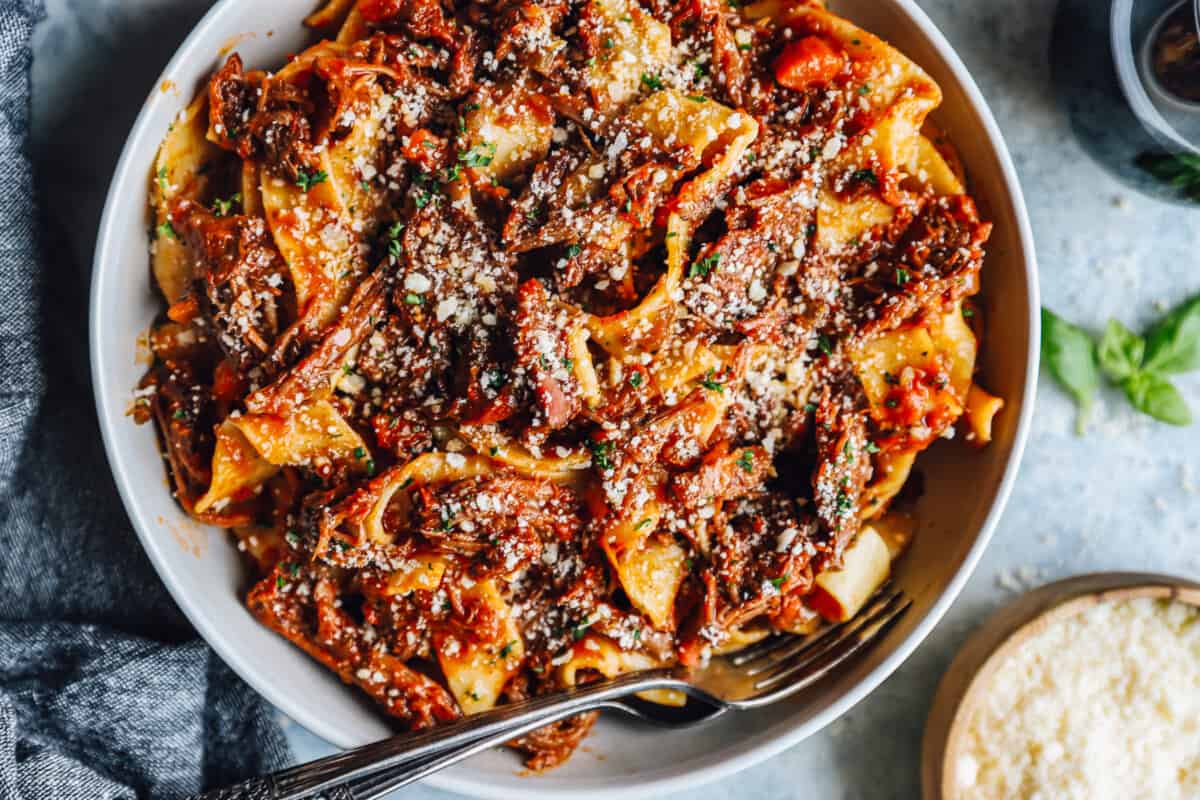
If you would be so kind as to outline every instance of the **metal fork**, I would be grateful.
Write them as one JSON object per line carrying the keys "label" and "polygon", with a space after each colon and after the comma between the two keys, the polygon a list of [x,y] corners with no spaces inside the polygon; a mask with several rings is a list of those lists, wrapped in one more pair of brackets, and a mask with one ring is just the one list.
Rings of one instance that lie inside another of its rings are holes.
{"label": "metal fork", "polygon": [[[808,687],[876,640],[912,606],[902,592],[885,585],[856,617],[808,636],[775,635],[730,656],[715,658],[700,667],[666,667],[621,675],[612,679],[578,686],[566,691],[511,704],[416,734],[403,734],[286,769],[230,787],[194,796],[188,800],[296,800],[321,792],[327,800],[374,800],[477,753],[554,722],[595,709],[612,709],[672,727],[707,721],[728,711],[757,708],[778,701]],[[687,694],[690,702],[681,710],[635,700],[633,693],[657,689],[677,689]]]}

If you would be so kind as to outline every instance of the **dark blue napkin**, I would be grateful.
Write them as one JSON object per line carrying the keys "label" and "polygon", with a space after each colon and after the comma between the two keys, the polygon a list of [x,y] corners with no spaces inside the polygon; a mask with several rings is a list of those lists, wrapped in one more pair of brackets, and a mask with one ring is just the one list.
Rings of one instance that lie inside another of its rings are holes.
{"label": "dark blue napkin", "polygon": [[[247,687],[200,641],[169,598],[131,530],[109,475],[93,408],[86,356],[88,267],[65,243],[64,231],[94,231],[96,211],[65,202],[48,203],[39,217],[33,189],[84,179],[71,166],[90,163],[111,171],[111,139],[125,129],[160,63],[124,88],[111,83],[101,91],[82,91],[84,83],[114,76],[81,75],[81,106],[55,109],[80,142],[72,149],[41,143],[35,170],[29,159],[31,33],[43,13],[40,0],[0,0],[0,800],[175,797],[281,767],[290,756],[269,704]],[[128,94],[133,107],[114,99]]]}

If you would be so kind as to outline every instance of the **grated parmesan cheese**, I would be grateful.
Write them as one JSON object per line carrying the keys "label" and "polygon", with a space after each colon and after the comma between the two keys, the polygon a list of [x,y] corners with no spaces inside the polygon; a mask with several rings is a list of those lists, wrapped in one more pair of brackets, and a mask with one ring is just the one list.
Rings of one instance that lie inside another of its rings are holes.
{"label": "grated parmesan cheese", "polygon": [[1200,798],[1200,623],[1200,611],[1184,604],[1140,599],[1102,604],[1054,623],[1025,643],[1000,666],[967,727],[965,741],[954,765],[954,779],[963,799],[1026,798],[1033,800],[1106,800]]}

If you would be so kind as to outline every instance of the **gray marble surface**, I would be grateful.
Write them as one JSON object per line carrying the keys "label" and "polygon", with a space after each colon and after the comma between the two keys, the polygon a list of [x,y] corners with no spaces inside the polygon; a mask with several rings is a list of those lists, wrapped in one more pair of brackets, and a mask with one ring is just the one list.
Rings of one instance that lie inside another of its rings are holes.
{"label": "gray marble surface", "polygon": [[[751,771],[712,785],[695,796],[774,800],[786,798],[911,798],[919,796],[919,745],[921,732],[934,687],[961,642],[989,613],[1027,587],[1079,572],[1120,568],[1165,571],[1200,579],[1200,425],[1182,430],[1156,425],[1131,413],[1116,393],[1106,393],[1085,438],[1072,433],[1073,409],[1065,397],[1043,377],[1032,434],[1020,479],[992,544],[958,602],[918,651],[880,688],[833,726]],[[1052,96],[1046,55],[1053,0],[923,0],[922,4],[963,56],[996,114],[1022,178],[1036,237],[1044,302],[1064,314],[1097,330],[1113,315],[1136,327],[1154,317],[1161,308],[1199,291],[1200,212],[1181,210],[1127,193],[1087,160],[1073,141]],[[208,0],[47,0],[48,18],[36,32],[34,155],[59,167],[43,174],[40,188],[63,236],[54,244],[75,254],[81,275],[61,278],[86,280],[100,207],[121,144],[152,79],[209,4]],[[289,722],[298,757],[327,752],[328,746]],[[1180,389],[1200,412],[1200,375],[1181,379]],[[418,786],[403,795],[414,800],[446,800],[451,795]]]}

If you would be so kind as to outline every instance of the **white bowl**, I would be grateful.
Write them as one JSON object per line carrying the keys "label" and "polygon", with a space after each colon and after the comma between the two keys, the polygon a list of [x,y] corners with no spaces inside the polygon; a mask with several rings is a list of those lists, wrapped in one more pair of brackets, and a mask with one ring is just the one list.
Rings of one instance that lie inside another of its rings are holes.
{"label": "white bowl", "polygon": [[[539,777],[521,776],[516,755],[501,750],[483,754],[429,780],[434,785],[483,798],[538,797],[611,798],[630,791],[664,793],[709,781],[750,766],[802,740],[837,718],[892,673],[923,639],[953,601],[981,555],[1009,493],[1029,426],[1036,381],[1039,308],[1034,251],[1024,203],[1011,160],[991,113],[964,66],[924,13],[910,0],[834,0],[834,10],[888,40],[926,69],[943,88],[946,100],[934,118],[959,146],[982,215],[996,223],[982,280],[988,332],[982,353],[982,383],[1008,401],[997,422],[995,442],[979,453],[955,443],[940,444],[918,461],[926,476],[920,528],[911,551],[898,566],[897,581],[916,601],[911,611],[878,646],[830,679],[776,707],[725,717],[711,725],[672,734],[616,719],[602,719],[582,752],[563,767]],[[169,122],[233,46],[251,66],[276,66],[310,39],[299,23],[317,0],[220,0],[202,20],[155,82],[123,151],[113,179],[99,232],[91,299],[91,357],[99,416],[107,451],[124,504],[157,570],[190,621],[235,671],[293,719],[334,744],[348,748],[388,735],[387,721],[361,694],[251,617],[242,605],[243,571],[237,553],[221,530],[205,528],[187,518],[171,497],[152,426],[136,426],[126,415],[132,390],[145,369],[143,335],[161,308],[148,268],[146,196],[154,154]]]}

